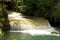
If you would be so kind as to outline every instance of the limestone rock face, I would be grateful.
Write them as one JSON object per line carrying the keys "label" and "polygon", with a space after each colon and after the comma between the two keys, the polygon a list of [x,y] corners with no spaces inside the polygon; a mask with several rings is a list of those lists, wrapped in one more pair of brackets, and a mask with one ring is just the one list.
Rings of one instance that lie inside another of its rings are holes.
{"label": "limestone rock face", "polygon": [[45,20],[47,19],[40,17],[42,18],[34,17],[27,17],[23,15],[22,14],[22,13],[13,12],[9,12],[8,17],[10,22],[11,28],[12,29],[21,29],[25,30],[25,29],[29,30],[30,28],[30,30],[35,29],[44,29],[48,28],[48,29],[52,27],[50,25],[48,21],[49,20]]}

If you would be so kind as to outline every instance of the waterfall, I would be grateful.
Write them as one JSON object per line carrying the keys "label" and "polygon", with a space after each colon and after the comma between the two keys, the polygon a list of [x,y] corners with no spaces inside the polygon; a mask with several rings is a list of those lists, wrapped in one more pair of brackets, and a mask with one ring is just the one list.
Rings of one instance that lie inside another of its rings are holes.
{"label": "waterfall", "polygon": [[21,14],[23,13],[13,12],[10,11],[8,15],[8,16],[10,23],[10,27],[11,25],[10,30],[11,28],[10,32],[19,32],[33,34],[31,35],[38,34],[44,34],[49,35],[50,34],[51,36],[51,33],[54,33],[56,34],[53,35],[57,34],[57,33],[54,32],[58,32],[52,27],[51,26],[48,21],[47,19],[40,17],[42,18],[34,17],[28,17]]}

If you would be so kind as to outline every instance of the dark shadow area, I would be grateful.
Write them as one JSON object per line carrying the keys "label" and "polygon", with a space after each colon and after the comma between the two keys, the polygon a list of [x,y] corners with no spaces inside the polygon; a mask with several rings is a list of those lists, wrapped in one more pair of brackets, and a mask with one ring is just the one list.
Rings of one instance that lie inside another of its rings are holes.
{"label": "dark shadow area", "polygon": [[5,20],[4,21],[3,23],[2,21],[3,28],[2,26],[2,31],[6,32],[5,31],[7,32],[8,31],[10,30],[10,26],[8,18],[8,13],[7,12],[3,10],[2,13],[4,14],[2,15]]}
{"label": "dark shadow area", "polygon": [[[8,11],[7,11],[8,8],[7,6],[8,5],[9,7],[11,7],[11,6],[9,6],[9,4],[4,1],[0,1],[0,3],[2,7],[1,8],[3,9],[1,10],[2,12],[1,12],[2,16],[0,17],[2,20],[1,20],[1,24],[2,24],[1,30],[2,29],[3,32],[8,32],[10,30],[10,24],[9,24],[9,20],[8,20]],[[4,4],[7,4],[7,5]],[[10,3],[10,2],[9,2]],[[10,9],[10,8],[9,9]]]}
{"label": "dark shadow area", "polygon": [[11,2],[4,2],[4,3],[7,7],[6,6],[7,10],[11,10],[12,12],[13,8],[13,3]]}
{"label": "dark shadow area", "polygon": [[13,6],[14,4],[10,1],[7,2],[7,1],[2,2],[4,1],[0,1],[0,4],[4,3],[3,4],[5,5],[6,9],[12,11],[14,9]]}
{"label": "dark shadow area", "polygon": [[60,19],[58,19],[55,21],[56,20],[49,21],[50,23],[53,27],[60,28]]}

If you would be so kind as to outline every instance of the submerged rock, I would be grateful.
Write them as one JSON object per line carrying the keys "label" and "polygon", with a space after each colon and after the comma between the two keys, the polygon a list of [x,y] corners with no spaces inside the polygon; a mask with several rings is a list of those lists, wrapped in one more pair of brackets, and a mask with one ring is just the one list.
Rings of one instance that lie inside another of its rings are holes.
{"label": "submerged rock", "polygon": [[50,32],[53,34],[60,34],[57,32]]}

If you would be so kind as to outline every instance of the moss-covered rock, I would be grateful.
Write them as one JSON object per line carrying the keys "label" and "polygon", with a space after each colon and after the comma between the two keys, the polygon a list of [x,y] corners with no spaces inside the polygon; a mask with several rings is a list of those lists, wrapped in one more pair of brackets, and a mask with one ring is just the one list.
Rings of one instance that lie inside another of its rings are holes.
{"label": "moss-covered rock", "polygon": [[0,38],[3,34],[2,29],[0,27]]}

